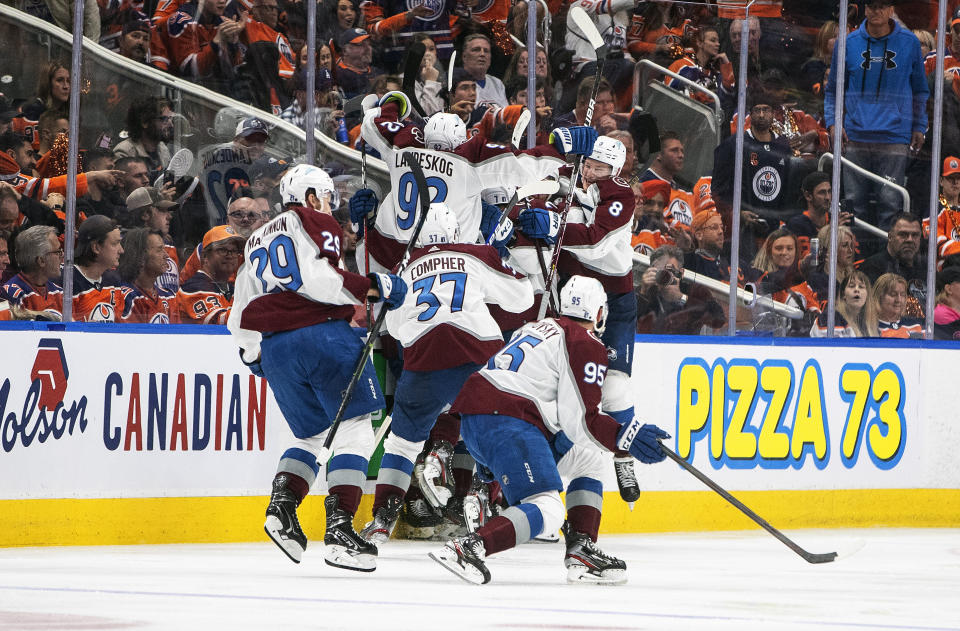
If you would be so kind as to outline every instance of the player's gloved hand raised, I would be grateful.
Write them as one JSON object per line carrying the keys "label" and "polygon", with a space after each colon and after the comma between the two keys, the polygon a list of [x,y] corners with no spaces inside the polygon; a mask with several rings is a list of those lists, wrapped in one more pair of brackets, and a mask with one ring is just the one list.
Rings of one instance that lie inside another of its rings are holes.
{"label": "player's gloved hand raised", "polygon": [[664,460],[666,456],[661,447],[659,440],[669,439],[670,435],[655,425],[651,424],[643,424],[642,420],[635,417],[631,422],[624,425],[618,434],[617,445],[620,450],[627,451],[640,462],[648,464],[656,463]]}
{"label": "player's gloved hand raised", "polygon": [[589,156],[592,152],[594,143],[598,137],[598,133],[593,127],[587,126],[574,126],[572,127],[560,127],[553,130],[550,136],[550,142],[562,153],[566,155],[572,154]]}
{"label": "player's gloved hand raised", "polygon": [[265,378],[265,374],[264,374],[262,369],[261,360],[259,356],[255,361],[251,362],[247,362],[244,358],[243,353],[243,349],[239,349],[239,353],[241,361],[248,367],[253,375],[258,377]]}
{"label": "player's gloved hand raised", "polygon": [[497,206],[488,202],[481,201],[482,212],[480,228],[483,238],[485,242],[489,240],[492,233],[496,230],[501,214],[501,209]]}
{"label": "player's gloved hand raised", "polygon": [[362,236],[366,222],[369,216],[376,211],[379,201],[374,191],[368,188],[357,190],[349,201],[349,210],[351,222],[358,226],[357,232],[358,236]]}
{"label": "player's gloved hand raised", "polygon": [[406,119],[411,111],[411,105],[409,97],[404,93],[400,91],[388,91],[378,102],[378,106],[381,107],[388,103],[394,102],[398,104],[399,110],[399,116],[401,120]]}
{"label": "player's gloved hand raised", "polygon": [[543,239],[546,243],[551,245],[555,243],[560,227],[561,219],[558,213],[541,208],[531,208],[521,212],[518,218],[520,230],[529,237],[535,239]]}
{"label": "player's gloved hand raised", "polygon": [[512,221],[506,219],[494,232],[490,241],[490,245],[497,249],[500,258],[505,258],[509,253],[508,248],[514,236],[514,226]]}
{"label": "player's gloved hand raised", "polygon": [[407,285],[399,276],[392,274],[375,273],[367,275],[375,287],[379,295],[376,301],[383,301],[389,311],[400,306],[403,302],[407,292]]}

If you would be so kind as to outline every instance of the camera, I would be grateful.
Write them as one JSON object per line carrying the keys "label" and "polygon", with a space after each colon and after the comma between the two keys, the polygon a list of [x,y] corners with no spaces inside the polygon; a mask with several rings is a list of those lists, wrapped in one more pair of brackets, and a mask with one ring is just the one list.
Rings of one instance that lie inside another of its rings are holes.
{"label": "camera", "polygon": [[673,271],[667,269],[663,269],[658,272],[655,278],[656,284],[660,286],[667,286],[673,284],[674,280],[677,277]]}

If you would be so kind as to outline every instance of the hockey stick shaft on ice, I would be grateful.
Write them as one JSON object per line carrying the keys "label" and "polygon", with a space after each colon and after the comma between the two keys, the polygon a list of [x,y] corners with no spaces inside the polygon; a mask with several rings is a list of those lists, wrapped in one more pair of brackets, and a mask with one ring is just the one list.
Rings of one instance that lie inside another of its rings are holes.
{"label": "hockey stick shaft on ice", "polygon": [[661,442],[660,445],[667,456],[727,501],[806,561],[812,564],[826,563],[834,561],[838,556],[837,552],[821,553],[811,553],[801,547],[716,483]]}
{"label": "hockey stick shaft on ice", "polygon": [[[596,26],[582,8],[575,6],[570,9],[570,17],[580,29],[595,49],[597,60],[597,67],[584,122],[585,127],[591,125],[596,101],[607,51],[607,47]],[[586,156],[579,156],[574,165],[569,182],[569,188],[563,209],[561,211],[561,221],[557,240],[548,275],[545,279],[547,295],[552,296],[557,267],[567,223],[567,218],[584,160]],[[547,299],[541,302],[538,319],[545,317],[548,304]]]}
{"label": "hockey stick shaft on ice", "polygon": [[[330,427],[323,445],[324,450],[329,450],[340,425],[357,384],[363,372],[370,353],[385,320],[387,310],[385,306],[381,310],[370,332],[356,364],[350,381],[345,391],[337,413]],[[408,263],[411,255],[428,214],[430,203],[430,193],[423,171],[417,161],[416,154],[412,152],[406,152],[402,159],[411,170],[418,188],[418,193],[421,213],[402,259],[397,268],[396,275],[400,275]],[[386,296],[381,296],[382,300],[386,300]]]}

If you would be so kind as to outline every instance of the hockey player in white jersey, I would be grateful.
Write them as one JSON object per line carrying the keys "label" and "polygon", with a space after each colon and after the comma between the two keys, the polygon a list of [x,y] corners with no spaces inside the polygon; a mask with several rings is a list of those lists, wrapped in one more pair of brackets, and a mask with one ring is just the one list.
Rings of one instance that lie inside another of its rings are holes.
{"label": "hockey player in white jersey", "polygon": [[456,115],[439,113],[430,118],[422,131],[406,120],[410,105],[406,96],[399,92],[389,92],[381,98],[379,107],[367,110],[360,131],[367,144],[378,152],[390,171],[391,191],[379,204],[369,189],[360,190],[354,197],[367,202],[363,205],[351,203],[351,220],[358,225],[364,224],[369,213],[377,210],[372,229],[366,231],[363,246],[369,251],[372,270],[391,269],[399,260],[413,230],[418,190],[410,169],[403,162],[403,153],[413,152],[425,173],[432,201],[445,203],[458,217],[463,243],[473,243],[479,241],[481,218],[481,191],[492,186],[517,186],[554,176],[565,163],[563,155],[589,154],[595,134],[591,128],[571,127],[566,135],[575,141],[561,145],[561,151],[552,145],[543,145],[515,154],[511,148],[477,136],[468,140],[463,122]]}
{"label": "hockey player in white jersey", "polygon": [[[503,344],[499,328],[487,310],[486,303],[498,303],[511,310],[522,311],[533,305],[533,293],[528,281],[503,264],[494,248],[486,245],[460,243],[459,228],[455,214],[444,204],[433,203],[411,258],[400,277],[411,290],[401,306],[387,314],[386,323],[390,333],[403,345],[404,369],[397,384],[392,415],[391,432],[386,441],[378,475],[373,510],[374,519],[361,533],[370,541],[380,543],[388,538],[396,522],[403,497],[409,487],[415,462],[438,416],[456,397],[465,381],[483,365]],[[442,506],[448,496],[439,501]]]}
{"label": "hockey player in white jersey", "polygon": [[[491,579],[484,558],[513,547],[543,532],[555,532],[563,522],[564,506],[558,493],[563,489],[556,451],[558,437],[584,450],[627,451],[642,462],[655,463],[666,458],[657,440],[670,437],[662,429],[634,418],[624,426],[600,411],[601,391],[607,372],[607,352],[597,336],[602,331],[607,310],[605,291],[598,280],[574,275],[561,290],[560,316],[525,325],[515,333],[510,343],[488,361],[487,365],[468,380],[451,410],[461,414],[463,439],[478,462],[486,466],[501,484],[510,507],[471,534],[453,539],[429,556],[467,582],[482,584]],[[568,492],[567,554],[565,560],[570,581],[591,577],[620,583],[626,564],[602,553],[595,545],[601,489],[589,482],[578,483],[584,472],[589,480],[596,464],[588,458],[579,458],[572,448],[561,461],[566,477],[572,478]],[[584,511],[570,510],[570,500],[583,502]]]}
{"label": "hockey player in white jersey", "polygon": [[[606,329],[601,338],[610,353],[609,370],[603,388],[603,410],[624,426],[634,418],[630,384],[637,315],[636,299],[633,293],[631,236],[630,232],[635,202],[630,184],[619,175],[625,161],[626,151],[622,141],[601,135],[594,144],[592,153],[584,161],[580,182],[575,191],[574,203],[568,214],[558,266],[561,278],[577,274],[599,279],[606,292],[609,313]],[[545,239],[550,244],[558,238],[560,220],[556,212],[534,208],[521,213],[518,219],[519,230],[531,238]],[[631,503],[639,499],[640,489],[633,471],[633,459],[621,452],[614,460],[615,471],[622,498]]]}
{"label": "hockey player in white jersey", "polygon": [[[384,274],[359,275],[343,270],[341,258],[342,230],[330,211],[338,204],[336,188],[328,175],[316,166],[300,165],[289,170],[278,187],[287,210],[253,233],[245,245],[245,262],[237,272],[235,300],[227,326],[241,347],[241,357],[255,375],[265,377],[295,438],[280,458],[264,526],[266,533],[292,561],[299,563],[307,543],[295,511],[316,480],[324,438],[337,412],[363,344],[350,325],[355,307],[367,299],[384,302],[389,310],[402,304],[407,287],[397,276]],[[368,360],[332,446],[334,454],[325,471],[329,494],[326,500],[325,560],[328,565],[359,571],[375,570],[377,549],[354,532],[352,520],[361,498],[374,438],[369,414],[384,408],[384,401],[372,363]]]}

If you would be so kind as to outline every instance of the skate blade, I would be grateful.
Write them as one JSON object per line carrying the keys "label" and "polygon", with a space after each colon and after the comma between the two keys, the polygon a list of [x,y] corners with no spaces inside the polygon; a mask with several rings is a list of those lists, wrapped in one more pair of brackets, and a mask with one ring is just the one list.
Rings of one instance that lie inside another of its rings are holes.
{"label": "skate blade", "polygon": [[379,529],[368,532],[362,530],[360,534],[362,538],[368,542],[378,546],[388,541],[390,537],[390,533],[382,529]]}
{"label": "skate blade", "polygon": [[304,550],[298,543],[289,539],[283,537],[281,533],[282,529],[282,524],[279,519],[273,516],[268,516],[264,525],[264,530],[268,536],[286,555],[292,562],[300,564]]}
{"label": "skate blade", "polygon": [[460,564],[456,553],[448,548],[444,548],[438,552],[432,552],[428,553],[429,557],[448,570],[469,584],[479,585],[488,583],[490,579],[489,574],[485,576],[482,572],[470,565],[465,566]]}
{"label": "skate blade", "polygon": [[325,551],[325,561],[327,565],[338,568],[364,572],[373,572],[376,568],[376,557],[372,555],[364,553],[354,553],[348,550],[345,546],[337,545],[327,545]]}
{"label": "skate blade", "polygon": [[621,585],[627,582],[626,570],[620,569],[609,569],[601,573],[601,575],[592,574],[586,566],[579,564],[575,564],[568,567],[567,578],[567,583],[584,583],[602,585]]}
{"label": "skate blade", "polygon": [[557,533],[542,533],[534,537],[529,540],[529,542],[534,543],[544,543],[549,544],[558,543],[560,540],[560,535]]}

